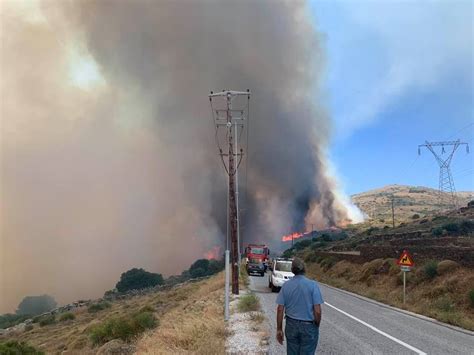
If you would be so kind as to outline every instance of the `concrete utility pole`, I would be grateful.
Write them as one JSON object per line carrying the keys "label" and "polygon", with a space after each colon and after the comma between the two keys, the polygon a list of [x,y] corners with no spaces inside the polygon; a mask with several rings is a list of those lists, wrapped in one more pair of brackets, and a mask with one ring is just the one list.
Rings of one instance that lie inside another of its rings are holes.
{"label": "concrete utility pole", "polygon": [[[421,148],[424,147],[431,151],[440,167],[439,182],[439,203],[442,204],[443,192],[451,194],[451,207],[456,208],[457,202],[454,183],[450,168],[450,164],[452,160],[454,154],[457,149],[460,145],[466,145],[466,152],[469,153],[469,148],[468,143],[461,142],[459,139],[455,141],[431,142],[425,141],[425,144],[419,145],[418,148],[418,154],[421,155]],[[452,147],[452,150],[446,158],[441,157],[441,155],[436,152],[434,147],[441,146],[441,154],[446,153],[445,147]]]}
{"label": "concrete utility pole", "polygon": [[[238,195],[238,169],[243,156],[243,149],[238,150],[238,131],[239,127],[243,129],[245,118],[244,113],[245,109],[233,109],[232,101],[239,96],[247,96],[247,103],[250,99],[250,91],[243,92],[235,91],[226,90],[216,93],[211,92],[209,98],[214,119],[216,131],[216,141],[223,164],[228,176],[228,240],[230,239],[231,252],[230,254],[232,273],[232,294],[239,294],[239,273],[240,255],[239,218]],[[228,148],[225,153],[220,147],[218,133],[219,128],[223,126],[226,130],[226,135]],[[218,97],[225,98],[225,109],[213,109],[213,99]],[[224,157],[228,158],[226,164]],[[236,163],[237,156],[240,160]]]}

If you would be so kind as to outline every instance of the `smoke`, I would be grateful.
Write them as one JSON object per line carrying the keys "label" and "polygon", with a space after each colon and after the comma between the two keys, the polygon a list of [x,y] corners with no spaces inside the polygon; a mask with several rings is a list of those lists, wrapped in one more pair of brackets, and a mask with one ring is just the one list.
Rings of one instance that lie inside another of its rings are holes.
{"label": "smoke", "polygon": [[319,94],[324,61],[321,41],[303,1],[110,1],[35,2],[27,8],[10,1],[2,5],[2,46],[1,209],[0,312],[12,310],[24,295],[49,293],[61,302],[101,295],[104,290],[113,288],[121,273],[134,266],[167,275],[181,271],[212,248],[224,244],[226,187],[223,169],[215,147],[207,96],[209,90],[252,90],[249,144],[241,176],[247,175],[246,184],[241,186],[241,196],[245,195],[242,234],[245,241],[275,242],[290,230],[304,229],[305,223],[323,227],[337,224],[347,219],[347,210],[334,193],[334,183],[325,170],[325,150],[330,132],[328,116]]}

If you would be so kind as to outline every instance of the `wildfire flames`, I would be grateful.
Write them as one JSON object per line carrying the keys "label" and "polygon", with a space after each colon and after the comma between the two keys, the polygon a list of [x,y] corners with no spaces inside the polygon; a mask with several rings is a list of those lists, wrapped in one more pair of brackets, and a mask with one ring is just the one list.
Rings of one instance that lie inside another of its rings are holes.
{"label": "wildfire flames", "polygon": [[221,255],[221,249],[219,246],[215,246],[212,248],[204,254],[204,257],[209,260],[213,259],[218,260],[220,259]]}
{"label": "wildfire flames", "polygon": [[308,233],[299,233],[295,232],[295,233],[290,234],[282,237],[282,241],[285,242],[291,241],[302,237]]}

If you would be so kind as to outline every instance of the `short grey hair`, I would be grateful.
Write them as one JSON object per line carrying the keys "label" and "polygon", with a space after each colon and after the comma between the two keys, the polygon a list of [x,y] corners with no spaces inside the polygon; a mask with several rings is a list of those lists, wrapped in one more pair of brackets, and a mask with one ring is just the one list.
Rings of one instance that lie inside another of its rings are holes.
{"label": "short grey hair", "polygon": [[292,262],[291,270],[293,274],[297,275],[306,273],[305,272],[305,265],[302,259],[295,257]]}

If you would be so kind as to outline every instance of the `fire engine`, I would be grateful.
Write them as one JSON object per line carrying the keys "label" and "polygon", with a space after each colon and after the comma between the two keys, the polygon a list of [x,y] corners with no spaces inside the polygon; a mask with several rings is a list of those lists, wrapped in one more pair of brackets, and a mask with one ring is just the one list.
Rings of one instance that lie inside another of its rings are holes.
{"label": "fire engine", "polygon": [[252,265],[257,265],[261,264],[263,266],[263,270],[257,271],[262,274],[266,271],[268,264],[270,252],[269,248],[263,244],[249,244],[245,249],[245,253],[247,264],[247,270],[249,273],[253,271]]}

